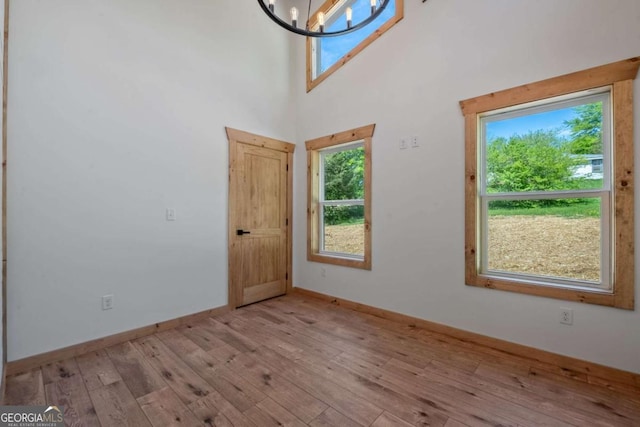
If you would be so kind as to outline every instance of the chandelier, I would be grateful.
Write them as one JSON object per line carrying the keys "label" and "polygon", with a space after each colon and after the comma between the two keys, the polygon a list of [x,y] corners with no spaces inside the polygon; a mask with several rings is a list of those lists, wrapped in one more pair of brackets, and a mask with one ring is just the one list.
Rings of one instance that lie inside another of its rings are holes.
{"label": "chandelier", "polygon": [[[311,20],[311,0],[309,0],[306,21],[302,28],[298,26],[300,13],[297,7],[292,7],[289,11],[289,17],[284,19],[277,15],[275,11],[275,6],[276,0],[258,0],[259,5],[266,14],[276,23],[283,28],[294,33],[310,37],[331,37],[349,33],[357,30],[367,25],[377,18],[384,10],[391,0],[367,0],[370,4],[370,9],[366,11],[365,16],[360,18],[359,22],[353,23],[353,19],[354,12],[351,6],[344,8],[344,6],[347,2],[354,4],[359,0],[353,1],[345,0],[337,2],[327,13],[321,11],[316,14],[313,20]],[[344,26],[337,23],[341,20],[343,20]],[[362,15],[361,12],[356,15]]]}

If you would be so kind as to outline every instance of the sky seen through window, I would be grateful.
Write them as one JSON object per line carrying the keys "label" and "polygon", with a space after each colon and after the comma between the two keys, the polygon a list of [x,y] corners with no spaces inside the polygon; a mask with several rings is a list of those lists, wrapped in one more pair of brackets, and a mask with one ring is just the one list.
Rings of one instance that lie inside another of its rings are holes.
{"label": "sky seen through window", "polygon": [[[387,0],[389,3],[383,13],[372,22],[359,30],[340,36],[318,39],[318,48],[320,51],[320,68],[319,73],[324,72],[359,44],[387,21],[395,15],[395,0]],[[346,28],[345,10],[347,5],[351,5],[353,12],[352,20],[354,24],[362,21],[371,15],[371,11],[370,0],[356,0],[348,3],[336,13],[336,16],[329,19],[326,31],[336,31]]]}

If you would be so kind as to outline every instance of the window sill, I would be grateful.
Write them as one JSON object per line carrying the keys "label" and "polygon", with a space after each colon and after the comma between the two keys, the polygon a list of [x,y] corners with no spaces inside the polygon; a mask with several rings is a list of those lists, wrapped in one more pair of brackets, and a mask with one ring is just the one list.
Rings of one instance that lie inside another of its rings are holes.
{"label": "window sill", "polygon": [[634,305],[633,300],[619,298],[613,292],[609,290],[585,288],[571,288],[549,285],[542,286],[538,284],[532,284],[525,281],[520,281],[509,278],[499,278],[492,276],[471,274],[466,279],[466,285],[478,287],[519,293],[550,298],[614,307],[622,309],[634,310]]}
{"label": "window sill", "polygon": [[576,291],[593,292],[597,293],[612,294],[612,290],[610,286],[604,286],[595,282],[584,281],[576,279],[547,277],[540,275],[537,276],[518,273],[517,272],[495,271],[491,270],[484,272],[478,272],[479,276],[494,280],[502,280],[515,283],[546,287]]}
{"label": "window sill", "polygon": [[336,255],[320,254],[316,253],[312,253],[307,256],[308,261],[329,264],[342,266],[346,267],[357,268],[367,270],[371,270],[371,264],[369,260],[352,258],[343,257]]}

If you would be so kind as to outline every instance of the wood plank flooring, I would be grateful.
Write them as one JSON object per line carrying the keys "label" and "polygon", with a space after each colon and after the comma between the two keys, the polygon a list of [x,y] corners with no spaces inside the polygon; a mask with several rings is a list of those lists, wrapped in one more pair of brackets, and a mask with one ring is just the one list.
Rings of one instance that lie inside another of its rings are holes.
{"label": "wood plank flooring", "polygon": [[345,309],[312,298],[290,295],[258,303],[223,315],[52,364],[8,378],[5,405],[48,404],[64,405],[67,425],[102,426],[340,426],[447,426],[640,426],[640,390],[603,379],[594,384],[584,376],[435,333]]}

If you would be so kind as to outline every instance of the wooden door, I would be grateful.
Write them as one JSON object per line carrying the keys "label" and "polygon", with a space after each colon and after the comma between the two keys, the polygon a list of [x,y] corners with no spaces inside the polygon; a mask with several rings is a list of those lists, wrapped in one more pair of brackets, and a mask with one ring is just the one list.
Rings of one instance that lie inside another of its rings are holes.
{"label": "wooden door", "polygon": [[227,128],[230,154],[229,217],[229,303],[231,307],[237,307],[284,294],[290,286],[291,250],[291,163],[293,148],[291,144]]}

